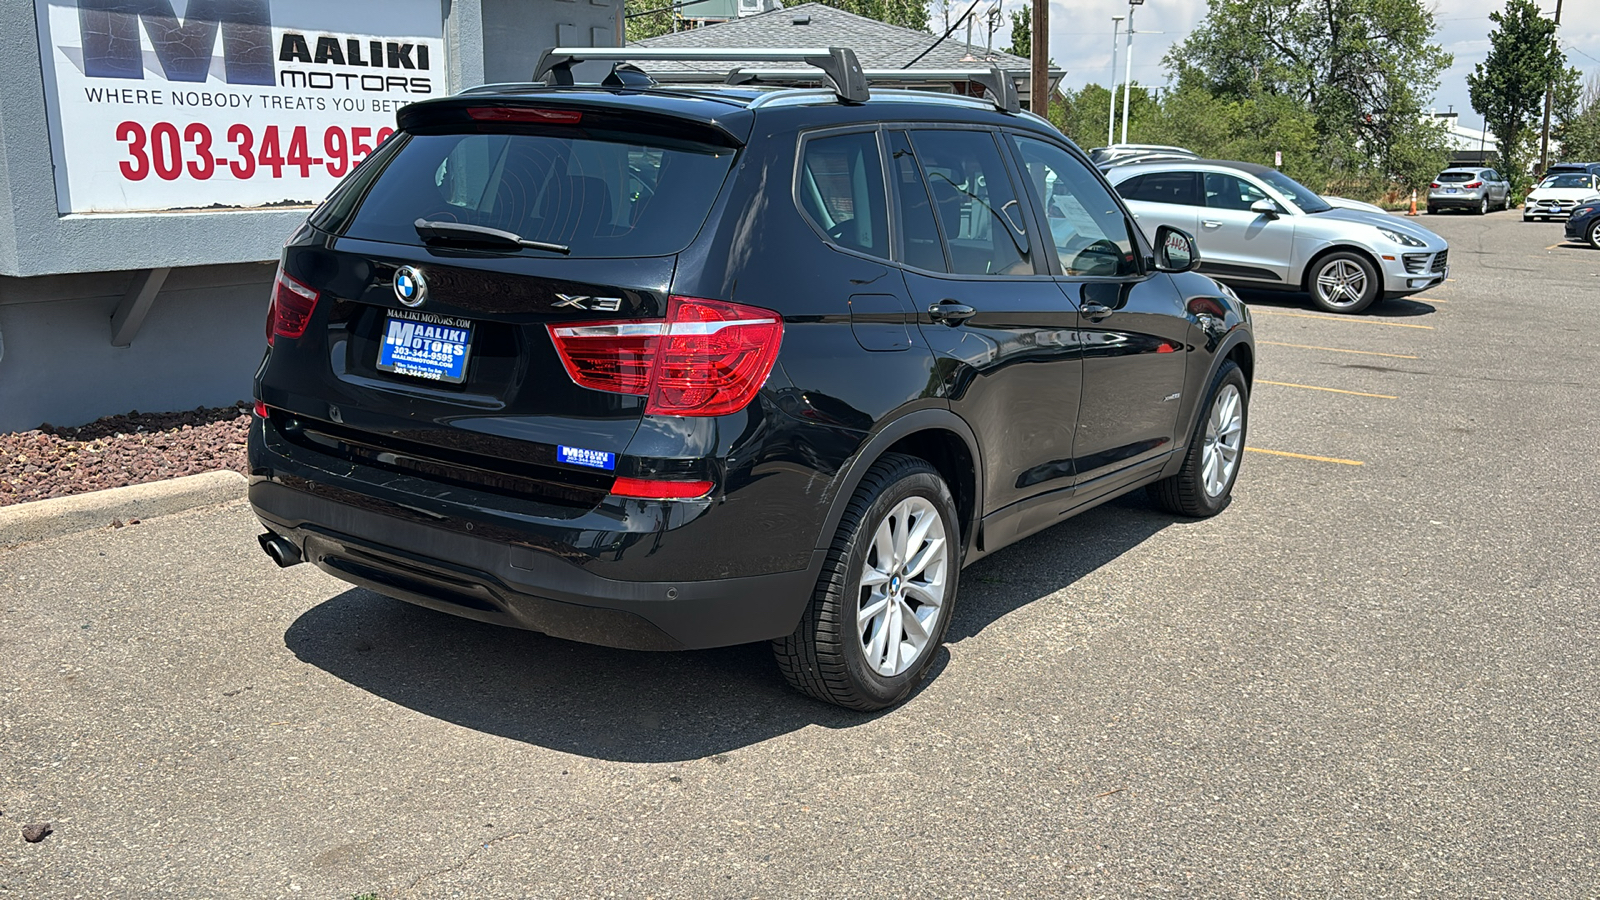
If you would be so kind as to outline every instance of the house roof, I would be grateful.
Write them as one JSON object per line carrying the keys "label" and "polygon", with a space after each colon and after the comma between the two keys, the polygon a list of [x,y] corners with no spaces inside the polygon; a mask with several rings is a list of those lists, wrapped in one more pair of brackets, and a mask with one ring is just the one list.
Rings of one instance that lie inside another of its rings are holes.
{"label": "house roof", "polygon": [[[831,46],[852,48],[864,69],[903,68],[937,40],[937,35],[893,25],[813,2],[780,8],[759,14],[634,42],[628,46],[659,48],[781,48]],[[915,63],[913,69],[961,69],[993,64],[1025,83],[1031,66],[1028,59],[979,46],[969,46],[954,34]],[[730,64],[676,62],[648,62],[642,67],[653,73],[728,71]],[[740,68],[793,68],[792,64],[748,63]]]}

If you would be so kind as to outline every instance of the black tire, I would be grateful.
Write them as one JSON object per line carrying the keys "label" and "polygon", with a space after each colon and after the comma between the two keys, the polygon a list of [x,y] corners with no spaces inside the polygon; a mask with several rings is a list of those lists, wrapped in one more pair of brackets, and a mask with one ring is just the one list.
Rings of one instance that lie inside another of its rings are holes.
{"label": "black tire", "polygon": [[[926,674],[946,634],[955,607],[963,547],[955,503],[945,482],[934,468],[920,458],[890,453],[874,464],[851,499],[832,542],[810,604],[793,634],[771,642],[779,670],[794,688],[814,698],[854,710],[873,711],[895,705],[905,699]],[[918,496],[932,504],[943,524],[946,540],[945,596],[928,641],[907,670],[888,677],[870,669],[861,637],[854,626],[862,599],[861,575],[877,528],[902,501]]]}
{"label": "black tire", "polygon": [[1481,215],[1485,215],[1489,212],[1490,204],[1488,197],[1486,196],[1481,199],[1480,203],[1476,209],[1476,214]]}
{"label": "black tire", "polygon": [[1600,249],[1600,218],[1598,218],[1591,223],[1587,231],[1587,241],[1594,249]]}
{"label": "black tire", "polygon": [[[1184,462],[1178,473],[1148,486],[1147,493],[1158,507],[1170,513],[1199,518],[1217,515],[1231,503],[1231,494],[1238,477],[1248,425],[1249,391],[1242,370],[1231,360],[1225,360],[1219,368],[1197,416]],[[1231,385],[1237,392],[1240,404],[1241,428],[1238,439],[1238,457],[1221,490],[1213,494],[1206,491],[1203,459],[1208,430],[1214,407],[1225,387]]]}
{"label": "black tire", "polygon": [[1427,214],[1431,215],[1435,215],[1439,214],[1439,210],[1436,206],[1429,205],[1426,209]]}
{"label": "black tire", "polygon": [[[1362,312],[1373,304],[1382,294],[1383,287],[1380,274],[1372,263],[1363,255],[1350,251],[1337,251],[1317,259],[1306,275],[1305,288],[1318,308],[1331,313],[1350,314]],[[1336,300],[1325,297],[1319,283],[1326,273],[1349,273],[1352,265],[1359,268],[1364,277],[1363,286],[1354,300],[1343,299]]]}

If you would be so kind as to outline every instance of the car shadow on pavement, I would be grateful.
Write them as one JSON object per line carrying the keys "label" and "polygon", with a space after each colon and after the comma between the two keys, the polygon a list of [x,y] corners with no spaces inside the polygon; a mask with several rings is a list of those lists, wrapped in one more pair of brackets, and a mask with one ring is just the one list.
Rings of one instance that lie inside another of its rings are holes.
{"label": "car shadow on pavement", "polygon": [[[353,587],[304,612],[285,632],[284,643],[299,659],[376,696],[434,718],[482,732],[592,758],[629,762],[671,762],[703,758],[758,743],[814,724],[830,728],[852,728],[887,713],[867,714],[836,708],[798,694],[783,683],[765,643],[710,650],[667,653],[634,652],[580,644],[438,613]],[[959,604],[947,638],[952,641],[972,637],[1006,614],[1069,585],[1147,539],[1175,520],[1152,509],[1141,493],[1077,517],[974,564],[964,572]],[[929,675],[935,678],[949,658],[942,648]]]}
{"label": "car shadow on pavement", "polygon": [[[1250,306],[1301,312],[1319,315],[1341,315],[1320,310],[1308,294],[1300,292],[1241,290],[1240,295]],[[1437,307],[1427,301],[1426,292],[1402,298],[1379,300],[1363,312],[1352,314],[1356,317],[1387,318],[1405,318],[1428,315],[1437,312]]]}

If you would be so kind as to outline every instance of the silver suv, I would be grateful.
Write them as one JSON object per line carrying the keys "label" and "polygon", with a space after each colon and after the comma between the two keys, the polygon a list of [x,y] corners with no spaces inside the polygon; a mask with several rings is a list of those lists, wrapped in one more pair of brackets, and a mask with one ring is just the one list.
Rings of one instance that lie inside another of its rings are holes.
{"label": "silver suv", "polygon": [[1435,214],[1444,209],[1464,209],[1483,215],[1494,209],[1508,209],[1510,204],[1510,183],[1499,175],[1496,170],[1485,168],[1451,168],[1442,171],[1430,185],[1426,203],[1428,213]]}
{"label": "silver suv", "polygon": [[1111,168],[1106,174],[1148,236],[1162,225],[1171,225],[1197,236],[1202,259],[1199,270],[1237,286],[1307,292],[1322,310],[1339,313],[1359,313],[1377,300],[1416,293],[1443,282],[1448,274],[1448,242],[1424,227],[1390,215],[1333,206],[1317,194],[1271,167],[1243,162],[1194,160],[1143,163]]}

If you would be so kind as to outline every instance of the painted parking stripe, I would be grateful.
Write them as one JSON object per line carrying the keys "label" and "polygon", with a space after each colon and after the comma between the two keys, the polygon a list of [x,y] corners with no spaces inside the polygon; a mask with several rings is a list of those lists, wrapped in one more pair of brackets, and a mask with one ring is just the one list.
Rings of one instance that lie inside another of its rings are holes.
{"label": "painted parking stripe", "polygon": [[1307,385],[1263,380],[1258,379],[1255,383],[1328,392],[1383,399],[1399,399],[1397,396],[1363,392],[1332,388]]}
{"label": "painted parking stripe", "polygon": [[1296,453],[1291,452],[1252,447],[1245,447],[1246,452],[1251,452],[1314,461],[1354,466],[1361,466],[1365,464],[1361,461]]}
{"label": "painted parking stripe", "polygon": [[1317,315],[1302,313],[1294,313],[1252,309],[1252,315],[1296,317],[1350,324],[1366,324],[1428,330],[1434,330],[1433,326],[1407,323],[1400,323],[1371,319]]}
{"label": "painted parking stripe", "polygon": [[1314,345],[1305,345],[1281,342],[1257,340],[1257,344],[1261,344],[1313,350],[1364,355],[1371,355],[1390,358],[1411,359],[1421,359],[1417,356],[1340,348],[1325,347]]}

